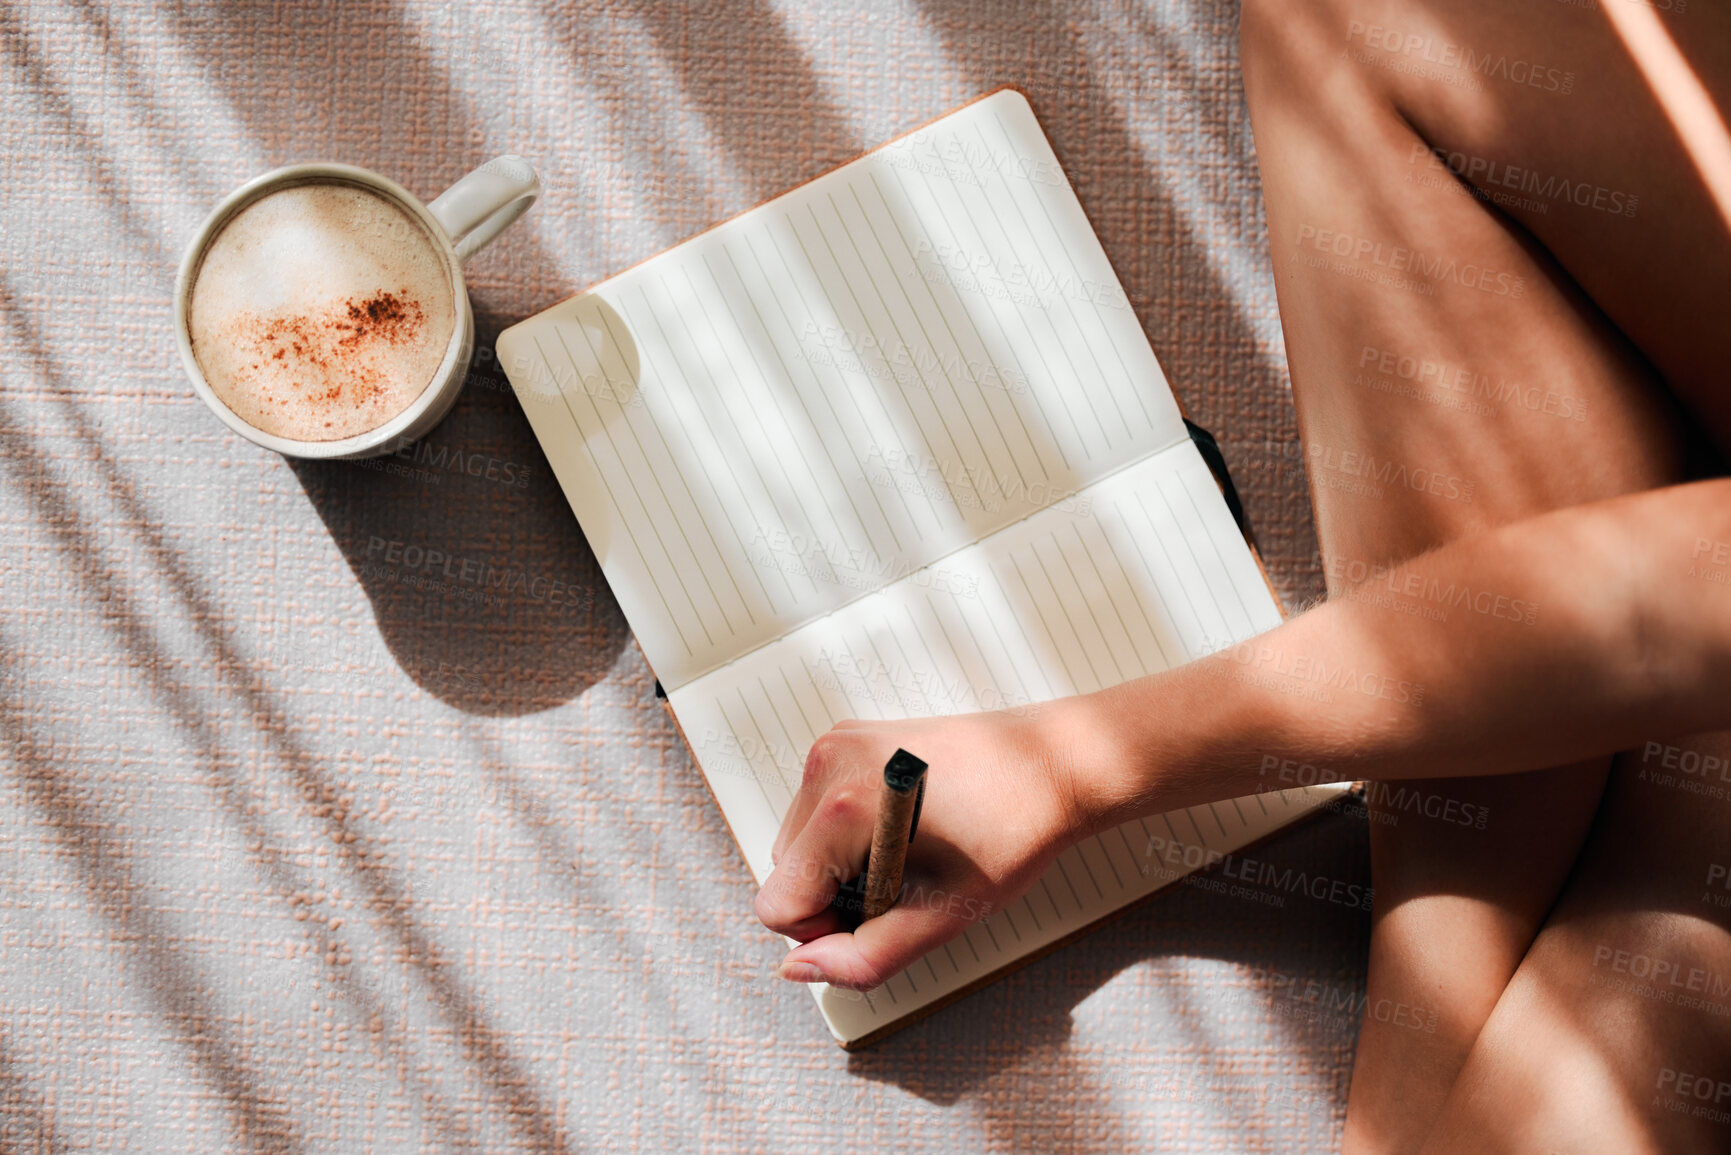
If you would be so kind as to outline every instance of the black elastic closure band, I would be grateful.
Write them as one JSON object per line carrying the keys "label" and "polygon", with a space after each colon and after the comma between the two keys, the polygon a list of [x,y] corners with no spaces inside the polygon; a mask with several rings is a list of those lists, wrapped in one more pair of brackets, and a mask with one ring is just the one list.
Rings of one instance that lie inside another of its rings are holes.
{"label": "black elastic closure band", "polygon": [[1241,501],[1231,477],[1223,454],[1214,436],[1206,429],[1185,418],[1184,423],[1192,441],[1216,480],[1231,513],[1240,531],[1248,540],[1252,537]]}

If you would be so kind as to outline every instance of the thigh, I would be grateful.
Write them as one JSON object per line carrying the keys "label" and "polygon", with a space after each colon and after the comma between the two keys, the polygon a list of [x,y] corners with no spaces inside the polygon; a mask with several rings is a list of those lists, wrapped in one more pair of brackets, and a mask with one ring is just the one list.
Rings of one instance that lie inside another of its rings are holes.
{"label": "thigh", "polygon": [[[1682,468],[1675,403],[1648,350],[1638,349],[1579,285],[1604,278],[1566,267],[1535,231],[1444,169],[1438,179],[1432,149],[1523,155],[1520,141],[1496,142],[1485,125],[1523,125],[1522,135],[1595,139],[1600,110],[1582,90],[1564,98],[1486,80],[1478,93],[1388,67],[1361,44],[1380,30],[1501,45],[1512,54],[1543,38],[1565,4],[1491,0],[1447,5],[1455,14],[1515,9],[1544,18],[1537,32],[1438,26],[1433,4],[1387,0],[1247,0],[1243,26],[1246,85],[1265,193],[1270,242],[1294,393],[1331,593],[1452,538],[1553,508],[1668,483]],[[1574,221],[1556,240],[1596,228],[1664,248],[1659,208],[1644,217]],[[1649,189],[1662,178],[1672,193],[1648,200],[1675,204],[1690,177],[1686,161],[1679,158],[1642,178]],[[1604,102],[1632,99],[1641,81],[1625,67]],[[1585,157],[1566,155],[1545,162],[1594,170]],[[1607,170],[1598,179],[1629,182],[1634,176]],[[1664,124],[1660,112],[1648,109],[1647,130]],[[1463,144],[1454,137],[1460,124],[1473,129]]]}
{"label": "thigh", "polygon": [[1684,0],[1359,0],[1341,36],[1354,67],[1384,75],[1394,107],[1426,147],[1400,159],[1405,178],[1432,200],[1467,197],[1494,209],[1539,245],[1630,341],[1713,436],[1721,452],[1731,446],[1731,397],[1723,370],[1731,353],[1731,328],[1723,317],[1731,289],[1731,5]]}
{"label": "thigh", "polygon": [[1430,1152],[1558,1151],[1583,1152],[1703,1151],[1731,1149],[1731,840],[1731,733],[1654,741],[1619,759],[1582,858],[1561,900],[1481,1033],[1425,1149]]}
{"label": "thigh", "polygon": [[1599,803],[1604,764],[1561,767],[1520,775],[1370,783],[1373,804],[1370,843],[1375,900],[1365,1003],[1348,1102],[1346,1150],[1406,1152],[1417,1149],[1444,1108],[1450,1089],[1566,880]]}
{"label": "thigh", "polygon": [[[1590,202],[1518,206],[1469,182],[1524,158],[1523,171],[1587,173],[1612,184],[1636,175],[1613,156],[1619,140],[1592,131],[1609,107],[1631,108],[1628,132],[1655,134],[1657,112],[1633,100],[1640,77],[1606,62],[1614,40],[1560,36],[1551,5],[1521,5],[1522,20],[1503,21],[1503,5],[1453,5],[1445,20],[1420,4],[1357,2],[1246,5],[1244,59],[1294,389],[1331,594],[1374,597],[1393,613],[1463,612],[1402,595],[1387,573],[1403,559],[1458,536],[1564,505],[1671,482],[1683,463],[1673,399],[1652,364],[1686,365],[1695,351],[1673,347],[1661,358],[1636,348],[1579,285],[1600,283],[1629,246],[1670,253],[1684,236],[1710,253],[1712,216],[1679,149],[1642,175],[1650,211],[1609,217]],[[1422,1138],[1568,873],[1596,805],[1604,763],[1506,778],[1372,785],[1372,850],[1377,896],[1367,1006],[1418,1007],[1429,1030],[1411,1031],[1411,1016],[1365,1016],[1348,1115],[1349,1148],[1412,1149]],[[1590,100],[1510,81],[1508,68],[1545,47],[1564,50],[1602,86]],[[1445,64],[1428,74],[1412,58],[1477,62],[1494,45],[1505,50],[1485,75]],[[1465,826],[1428,819],[1430,800],[1488,819]],[[1602,261],[1588,238],[1605,229],[1620,230]],[[1532,141],[1580,141],[1539,154]],[[1673,299],[1649,298],[1652,313],[1674,306]]]}

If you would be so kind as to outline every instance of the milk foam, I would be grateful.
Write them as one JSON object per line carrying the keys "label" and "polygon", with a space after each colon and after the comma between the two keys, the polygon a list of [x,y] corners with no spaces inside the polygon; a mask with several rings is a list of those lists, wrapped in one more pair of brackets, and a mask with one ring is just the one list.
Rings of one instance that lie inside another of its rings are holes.
{"label": "milk foam", "polygon": [[293,186],[265,195],[233,216],[207,248],[193,286],[188,314],[192,347],[205,377],[218,397],[243,420],[268,433],[303,441],[335,441],[375,428],[403,411],[421,395],[444,359],[457,319],[450,278],[434,244],[417,221],[391,201],[359,186],[330,183]]}

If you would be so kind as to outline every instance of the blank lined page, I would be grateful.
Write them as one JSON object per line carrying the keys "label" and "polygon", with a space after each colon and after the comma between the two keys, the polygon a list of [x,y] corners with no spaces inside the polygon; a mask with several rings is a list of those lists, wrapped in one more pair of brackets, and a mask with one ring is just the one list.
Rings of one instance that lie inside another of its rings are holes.
{"label": "blank lined page", "polygon": [[1024,97],[1006,90],[699,236],[504,333],[497,349],[554,469],[658,678],[673,688],[965,547],[1185,437],[1173,397],[1132,309]]}
{"label": "blank lined page", "polygon": [[[1082,492],[1077,500],[1039,513],[669,694],[672,706],[758,882],[768,877],[770,846],[799,783],[806,753],[816,737],[842,719],[919,717],[991,709],[1037,710],[1044,701],[1159,672],[1274,627],[1280,614],[1206,467],[1187,442],[1131,466]],[[964,936],[862,998],[816,988],[830,1026],[844,1041],[859,1037],[1081,928],[1204,864],[1207,854],[1239,848],[1324,802],[1335,791],[1317,789],[1255,796],[1129,825],[1068,850],[1026,897],[1007,909],[970,924]],[[1149,850],[1181,844],[1195,861],[1180,871]]]}
{"label": "blank lined page", "polygon": [[[758,881],[813,740],[840,720],[1018,709],[1166,669],[1277,625],[1280,612],[1186,429],[1144,332],[1025,98],[997,92],[617,276],[501,334],[497,351],[560,483]],[[1127,826],[1068,851],[1021,902],[970,923],[963,937],[859,999],[819,987],[818,1000],[836,1037],[855,1041],[1072,933],[1187,872],[1153,864],[1152,846],[1182,846],[1184,862],[1244,845],[1325,801],[1332,791],[1318,788],[1237,800]]]}

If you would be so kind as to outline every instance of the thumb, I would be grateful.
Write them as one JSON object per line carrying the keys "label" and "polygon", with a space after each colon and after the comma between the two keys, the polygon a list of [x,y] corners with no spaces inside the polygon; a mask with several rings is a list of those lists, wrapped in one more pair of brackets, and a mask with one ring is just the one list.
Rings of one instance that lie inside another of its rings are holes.
{"label": "thumb", "polygon": [[822,982],[847,989],[868,990],[876,988],[964,930],[963,920],[942,909],[926,909],[916,906],[896,906],[883,915],[862,924],[852,933],[836,933],[812,940],[790,951],[779,966],[780,976],[791,981]]}

